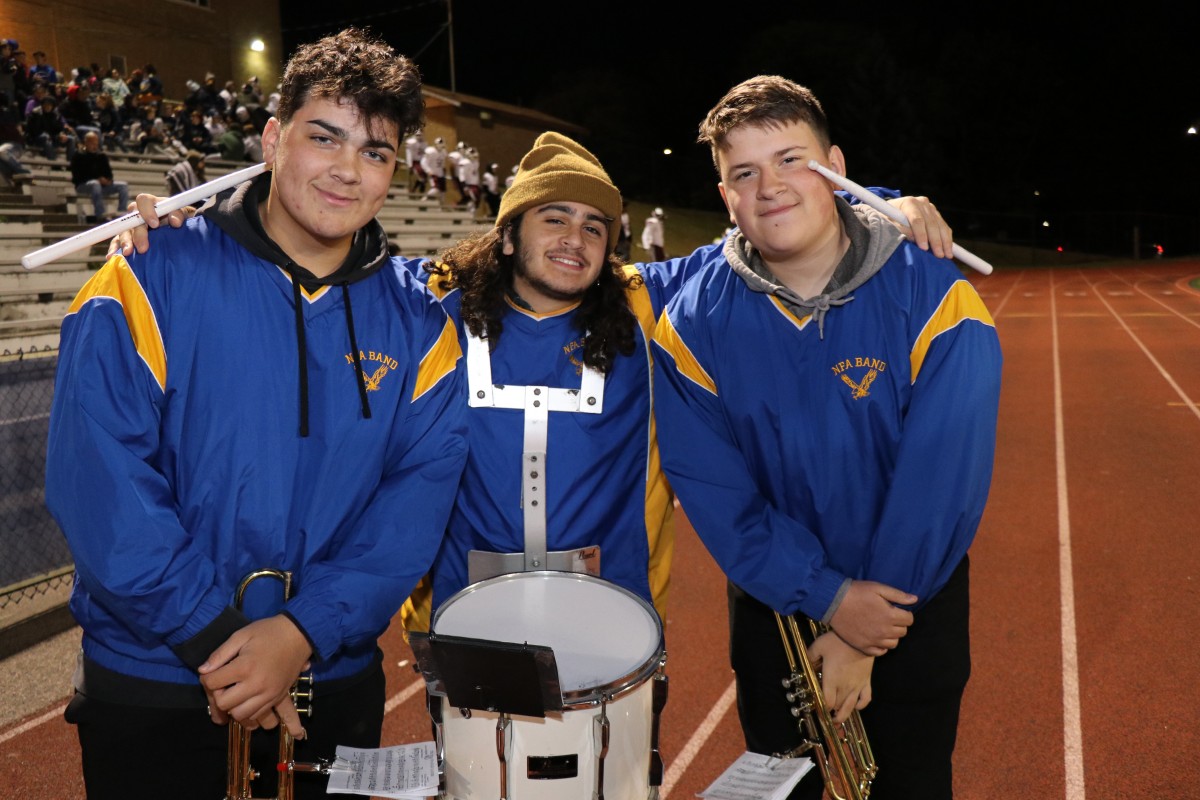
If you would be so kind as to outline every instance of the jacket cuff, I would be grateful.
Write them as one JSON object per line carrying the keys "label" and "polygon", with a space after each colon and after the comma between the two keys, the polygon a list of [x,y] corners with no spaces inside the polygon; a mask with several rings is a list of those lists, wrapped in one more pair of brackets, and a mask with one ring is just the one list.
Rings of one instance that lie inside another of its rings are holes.
{"label": "jacket cuff", "polygon": [[198,633],[185,641],[171,646],[172,651],[186,665],[196,672],[209,656],[235,632],[249,624],[249,620],[239,611],[231,607],[226,607],[217,617]]}
{"label": "jacket cuff", "polygon": [[279,612],[284,616],[291,621],[306,639],[312,651],[312,659],[320,659],[322,656],[318,647],[306,629],[294,615],[285,609]]}

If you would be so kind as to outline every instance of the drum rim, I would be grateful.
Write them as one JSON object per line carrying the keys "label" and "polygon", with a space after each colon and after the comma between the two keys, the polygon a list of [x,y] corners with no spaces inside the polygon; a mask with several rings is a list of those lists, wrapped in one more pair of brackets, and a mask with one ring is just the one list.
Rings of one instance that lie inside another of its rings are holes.
{"label": "drum rim", "polygon": [[662,621],[653,605],[632,591],[606,579],[584,573],[553,570],[534,570],[501,574],[470,584],[446,599],[433,614],[430,621],[430,633],[436,632],[437,623],[445,609],[461,598],[492,585],[536,577],[571,580],[586,583],[593,583],[618,592],[633,600],[647,611],[654,624],[657,640],[650,657],[632,670],[602,685],[562,692],[563,710],[580,710],[598,705],[603,701],[613,701],[622,697],[638,687],[664,666],[666,658],[663,626]]}

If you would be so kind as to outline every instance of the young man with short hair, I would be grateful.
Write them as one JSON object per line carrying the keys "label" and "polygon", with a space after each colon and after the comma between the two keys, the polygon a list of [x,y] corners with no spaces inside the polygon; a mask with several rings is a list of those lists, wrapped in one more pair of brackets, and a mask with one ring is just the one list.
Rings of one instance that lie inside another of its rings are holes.
{"label": "young man with short hair", "polygon": [[[270,172],[218,196],[213,206],[180,229],[157,232],[149,253],[114,257],[81,289],[64,322],[49,441],[46,495],[75,555],[77,578],[71,606],[84,631],[81,663],[67,719],[78,726],[87,791],[92,798],[122,796],[132,784],[139,795],[212,799],[225,788],[226,720],[231,716],[250,728],[285,725],[299,736],[296,759],[333,758],[335,745],[379,746],[385,691],[377,639],[428,567],[439,544],[465,457],[460,352],[453,325],[428,289],[388,256],[385,234],[374,219],[388,193],[402,136],[420,123],[420,78],[412,62],[355,30],[298,49],[285,71],[279,116],[270,120],[262,137]],[[275,582],[253,584],[240,611],[231,602],[242,577],[263,568],[291,571],[294,595],[284,601]],[[307,664],[315,676],[314,712],[303,731],[288,689]],[[296,780],[300,797],[324,796],[324,779]]]}
{"label": "young man with short hair", "polygon": [[[840,720],[859,707],[880,768],[871,798],[948,798],[959,705],[969,672],[967,551],[982,515],[990,483],[1000,382],[1001,354],[993,322],[975,290],[951,264],[933,259],[880,220],[859,215],[835,195],[833,185],[806,165],[812,159],[844,175],[844,156],[830,141],[824,110],[808,90],[780,77],[760,76],[736,86],[708,113],[699,140],[711,146],[723,197],[737,229],[725,242],[721,258],[705,266],[669,305],[656,330],[657,407],[665,470],[696,530],[730,580],[731,652],[739,689],[739,711],[749,750],[779,754],[798,746],[801,738],[778,681],[789,673],[773,612],[799,613],[832,626],[810,649],[823,662],[825,699]],[[806,778],[792,797],[820,797],[820,780]]]}
{"label": "young man with short hair", "polygon": [[88,219],[89,223],[103,221],[106,216],[103,197],[116,195],[118,203],[118,215],[123,213],[129,202],[128,185],[125,181],[115,180],[111,165],[107,155],[100,148],[100,137],[96,132],[90,131],[83,136],[83,150],[76,152],[70,163],[72,181],[78,194],[90,198],[92,205],[92,213]]}

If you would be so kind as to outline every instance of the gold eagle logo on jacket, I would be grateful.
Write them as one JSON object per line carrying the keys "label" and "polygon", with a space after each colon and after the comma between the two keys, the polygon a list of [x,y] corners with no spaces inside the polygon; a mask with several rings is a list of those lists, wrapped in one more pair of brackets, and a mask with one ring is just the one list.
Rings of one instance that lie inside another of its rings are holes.
{"label": "gold eagle logo on jacket", "polygon": [[843,372],[840,376],[841,380],[849,386],[852,390],[852,397],[855,399],[861,399],[867,397],[869,393],[868,389],[878,374],[876,369],[870,369],[860,382],[856,382]]}
{"label": "gold eagle logo on jacket", "polygon": [[390,371],[388,365],[384,364],[377,368],[370,377],[366,377],[364,371],[365,383],[365,387],[367,391],[378,391],[380,388],[380,383],[385,375]]}

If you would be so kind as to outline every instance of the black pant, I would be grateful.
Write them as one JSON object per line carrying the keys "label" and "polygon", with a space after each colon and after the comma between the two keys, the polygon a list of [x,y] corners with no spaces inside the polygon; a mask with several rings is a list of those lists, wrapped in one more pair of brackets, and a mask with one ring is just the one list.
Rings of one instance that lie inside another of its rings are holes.
{"label": "black pant", "polygon": [[[872,675],[872,703],[860,713],[879,768],[871,793],[872,800],[935,800],[952,798],[951,765],[962,695],[970,673],[969,634],[969,567],[965,557],[940,593],[915,614],[915,620],[898,647],[876,660]],[[796,721],[789,709],[780,683],[789,673],[773,611],[730,584],[728,590],[730,617],[731,661],[736,674],[739,715],[748,750],[764,754],[785,753],[802,741]],[[819,770],[814,768],[791,794],[789,800],[808,800],[822,797]]]}
{"label": "black pant", "polygon": [[[88,800],[121,800],[132,797],[160,797],[175,800],[217,800],[225,796],[228,727],[213,724],[204,708],[158,708],[105,702],[77,693],[65,712],[66,721],[77,726],[82,753],[84,777]],[[295,743],[294,758],[302,762],[334,758],[336,745],[379,748],[386,690],[382,666],[378,662],[363,678],[336,692],[323,692],[318,681],[311,717],[301,717],[308,737]],[[276,763],[278,759],[278,731],[256,731],[251,739],[252,761],[263,777],[253,783],[254,797],[276,797]],[[325,799],[328,778],[320,774],[294,774],[295,797],[305,800]]]}

